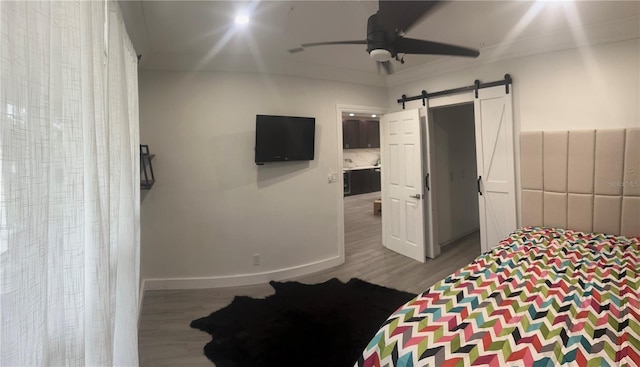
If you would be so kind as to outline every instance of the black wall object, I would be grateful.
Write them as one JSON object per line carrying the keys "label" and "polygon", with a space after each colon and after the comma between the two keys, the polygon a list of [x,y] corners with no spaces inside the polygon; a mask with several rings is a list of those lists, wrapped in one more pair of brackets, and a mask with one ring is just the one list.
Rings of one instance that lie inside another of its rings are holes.
{"label": "black wall object", "polygon": [[514,82],[509,74],[505,74],[504,79],[502,80],[486,83],[482,83],[478,80],[475,80],[473,85],[466,86],[458,88],[429,93],[423,90],[420,95],[408,97],[403,94],[401,98],[397,100],[397,103],[402,104],[402,108],[405,109],[405,103],[410,101],[421,100],[423,101],[423,107],[426,99],[445,95],[461,93],[473,90],[475,91],[475,98],[478,98],[478,90],[480,89],[503,85],[505,86],[506,92],[508,95],[510,92],[510,85]]}
{"label": "black wall object", "polygon": [[255,151],[255,163],[260,164],[268,162],[289,161],[305,161],[314,159],[315,135],[315,118],[307,117],[280,116],[268,115],[256,115],[256,122]]}
{"label": "black wall object", "polygon": [[154,154],[150,154],[148,145],[140,145],[140,156],[141,178],[141,190],[148,190],[152,187],[155,182],[155,179],[151,161],[155,156]]}

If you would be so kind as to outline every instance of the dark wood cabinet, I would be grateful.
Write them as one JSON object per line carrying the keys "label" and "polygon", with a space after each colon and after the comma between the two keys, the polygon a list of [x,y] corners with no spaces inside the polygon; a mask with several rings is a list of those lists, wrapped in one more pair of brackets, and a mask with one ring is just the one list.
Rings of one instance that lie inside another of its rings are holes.
{"label": "dark wood cabinet", "polygon": [[360,148],[360,120],[343,120],[343,149],[353,149]]}
{"label": "dark wood cabinet", "polygon": [[369,148],[380,148],[380,128],[379,121],[366,121],[366,125],[364,129],[361,129],[361,137],[365,135],[365,140],[362,147]]}
{"label": "dark wood cabinet", "polygon": [[381,191],[380,171],[376,169],[364,169],[356,170],[358,169],[348,171],[350,176],[350,193],[347,195],[354,195],[372,192]]}
{"label": "dark wood cabinet", "polygon": [[380,169],[374,169],[371,175],[372,186],[371,190],[372,192],[381,191],[381,174]]}
{"label": "dark wood cabinet", "polygon": [[380,140],[379,121],[357,120],[343,120],[343,148],[346,149],[373,148],[380,148]]}
{"label": "dark wood cabinet", "polygon": [[358,124],[358,139],[358,148],[367,148],[369,143],[368,140],[368,131],[369,121],[361,120]]}
{"label": "dark wood cabinet", "polygon": [[352,170],[350,174],[351,174],[351,195],[355,195],[364,193],[368,192],[368,170]]}

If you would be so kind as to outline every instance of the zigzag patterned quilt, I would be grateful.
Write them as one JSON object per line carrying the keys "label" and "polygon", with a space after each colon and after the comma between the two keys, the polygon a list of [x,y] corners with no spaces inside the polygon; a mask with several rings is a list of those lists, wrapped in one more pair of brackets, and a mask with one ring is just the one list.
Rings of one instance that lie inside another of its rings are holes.
{"label": "zigzag patterned quilt", "polygon": [[392,314],[371,341],[356,365],[360,367],[383,366],[407,367],[420,366],[584,366],[640,366],[640,313],[639,303],[640,281],[640,237],[631,238],[547,228],[527,227],[513,233],[493,249],[477,258],[474,262],[439,282]]}

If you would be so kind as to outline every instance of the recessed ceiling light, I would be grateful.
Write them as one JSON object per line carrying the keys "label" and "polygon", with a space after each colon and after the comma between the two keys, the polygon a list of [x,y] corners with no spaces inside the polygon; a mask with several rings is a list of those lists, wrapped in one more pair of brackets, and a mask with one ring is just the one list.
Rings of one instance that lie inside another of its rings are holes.
{"label": "recessed ceiling light", "polygon": [[349,113],[349,116],[352,117],[356,114],[353,113]]}
{"label": "recessed ceiling light", "polygon": [[249,21],[249,17],[245,14],[237,14],[235,18],[235,23],[239,25],[244,25],[248,23]]}
{"label": "recessed ceiling light", "polygon": [[371,117],[374,118],[378,116],[376,114],[372,114]]}

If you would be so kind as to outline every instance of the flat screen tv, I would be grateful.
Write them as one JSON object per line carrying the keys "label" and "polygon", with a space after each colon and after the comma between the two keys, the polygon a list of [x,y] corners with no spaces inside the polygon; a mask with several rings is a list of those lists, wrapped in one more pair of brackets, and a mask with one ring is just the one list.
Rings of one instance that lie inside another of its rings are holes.
{"label": "flat screen tv", "polygon": [[260,164],[268,162],[289,161],[301,161],[314,160],[315,118],[303,117],[260,115],[256,115],[255,163]]}

